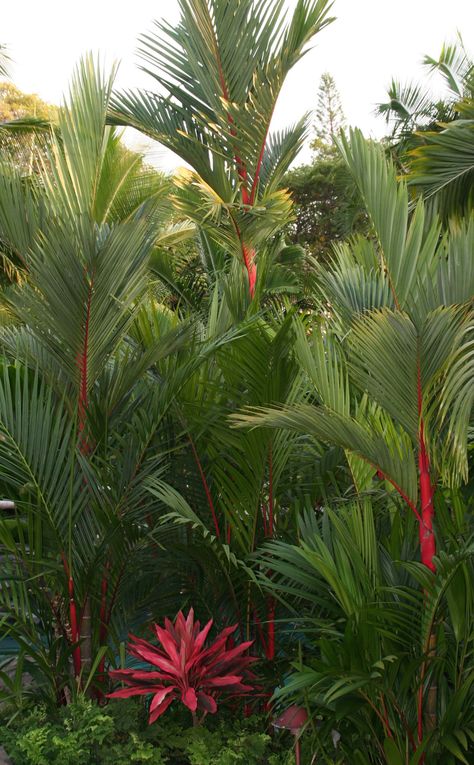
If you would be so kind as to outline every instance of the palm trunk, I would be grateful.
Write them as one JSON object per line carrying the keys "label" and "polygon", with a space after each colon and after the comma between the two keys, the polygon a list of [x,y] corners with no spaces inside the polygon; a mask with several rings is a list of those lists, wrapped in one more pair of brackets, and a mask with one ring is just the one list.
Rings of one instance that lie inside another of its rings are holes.
{"label": "palm trunk", "polygon": [[[69,602],[70,625],[71,631],[71,639],[73,643],[79,643],[79,634],[76,603],[75,598],[74,581],[70,575],[68,580]],[[81,646],[77,644],[73,650],[73,659],[74,673],[76,678],[80,676],[81,668]]]}
{"label": "palm trunk", "polygon": [[[426,445],[423,419],[422,414],[422,396],[421,373],[419,368],[418,373],[418,408],[420,420],[418,457],[421,510],[421,517],[419,521],[420,554],[422,563],[434,573],[436,569],[434,558],[436,554],[436,543],[433,526],[434,516],[434,487],[430,473],[430,463]],[[437,687],[430,682],[426,695],[426,705],[423,704],[424,688],[427,664],[426,660],[421,667],[420,687],[418,694],[418,736],[420,744],[423,739],[425,721],[427,730],[434,730],[436,726],[437,696]],[[436,637],[434,629],[429,636],[427,652],[431,660],[436,655]],[[424,754],[419,762],[424,763]]]}
{"label": "palm trunk", "polygon": [[257,275],[257,271],[256,266],[254,261],[255,257],[255,250],[243,244],[243,251],[244,263],[247,271],[249,286],[249,293],[251,298],[253,298],[255,293],[255,288]]}
{"label": "palm trunk", "polygon": [[421,421],[419,439],[419,463],[420,485],[421,509],[421,523],[419,524],[420,544],[421,560],[433,573],[436,569],[434,562],[434,558],[436,554],[436,547],[435,538],[433,530],[434,510],[433,502],[434,492],[429,471],[429,466],[424,437],[423,421]]}

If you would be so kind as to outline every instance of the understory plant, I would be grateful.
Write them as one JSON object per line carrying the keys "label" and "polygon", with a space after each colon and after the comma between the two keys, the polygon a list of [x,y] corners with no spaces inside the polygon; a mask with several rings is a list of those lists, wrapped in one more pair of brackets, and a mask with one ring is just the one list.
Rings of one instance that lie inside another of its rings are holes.
{"label": "understory plant", "polygon": [[163,724],[147,725],[147,712],[143,704],[134,700],[111,701],[105,708],[90,700],[80,698],[69,706],[53,712],[43,707],[33,707],[8,725],[0,724],[0,744],[4,746],[14,765],[128,765],[132,763],[139,765],[224,765],[292,765],[291,739],[285,735],[271,736],[266,732],[267,721],[264,716],[239,719],[232,713],[221,716],[205,726],[191,727],[182,718],[171,713]]}
{"label": "understory plant", "polygon": [[[275,695],[276,705],[302,704],[313,716],[313,750],[321,757],[337,757],[351,765],[454,765],[472,762],[474,754],[474,577],[473,513],[457,494],[438,499],[438,551],[435,574],[414,559],[413,518],[401,512],[398,500],[389,501],[367,497],[326,508],[318,517],[309,513],[301,520],[299,544],[268,543],[261,556],[264,570],[272,560],[273,576],[264,583],[290,609],[289,626],[298,649],[293,669]],[[433,685],[436,689],[436,725],[419,737],[419,702]]]}
{"label": "understory plant", "polygon": [[242,655],[251,647],[253,640],[235,645],[232,635],[236,632],[237,624],[226,628],[209,644],[205,644],[213,624],[212,618],[201,630],[200,622],[194,620],[194,610],[190,609],[187,618],[180,611],[173,624],[166,618],[164,627],[154,624],[153,629],[161,648],[131,634],[127,650],[132,656],[157,668],[157,670],[129,669],[112,670],[110,674],[113,680],[121,681],[126,687],[109,694],[109,698],[125,698],[141,695],[153,695],[150,705],[149,724],[153,723],[165,712],[175,699],[179,699],[191,712],[196,725],[199,721],[198,712],[204,718],[207,713],[215,714],[217,710],[216,696],[225,693],[229,695],[240,695],[253,691],[253,676],[248,667],[256,661],[255,657]]}

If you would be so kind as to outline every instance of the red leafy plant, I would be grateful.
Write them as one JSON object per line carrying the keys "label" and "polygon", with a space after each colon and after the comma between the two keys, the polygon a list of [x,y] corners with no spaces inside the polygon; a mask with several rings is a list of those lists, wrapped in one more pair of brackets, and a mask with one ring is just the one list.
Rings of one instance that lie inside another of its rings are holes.
{"label": "red leafy plant", "polygon": [[179,699],[192,712],[194,724],[198,722],[198,712],[202,712],[202,717],[217,710],[216,696],[225,693],[234,695],[253,691],[253,686],[245,683],[255,678],[248,668],[257,658],[243,655],[251,645],[253,640],[235,645],[231,637],[237,625],[225,628],[209,646],[204,646],[213,623],[212,619],[201,629],[200,622],[194,620],[194,612],[191,608],[187,617],[180,611],[173,623],[166,618],[164,628],[155,623],[153,628],[160,647],[133,635],[129,636],[128,652],[136,658],[157,667],[159,671],[126,669],[110,671],[111,679],[121,681],[126,686],[109,694],[109,698],[125,698],[138,695],[153,694],[149,711],[149,724],[153,723],[162,715],[175,699]]}

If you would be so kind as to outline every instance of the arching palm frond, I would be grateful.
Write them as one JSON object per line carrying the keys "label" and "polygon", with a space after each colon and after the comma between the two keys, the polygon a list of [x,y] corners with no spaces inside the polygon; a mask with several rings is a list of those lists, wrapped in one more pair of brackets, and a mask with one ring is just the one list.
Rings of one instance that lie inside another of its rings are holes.
{"label": "arching palm frond", "polygon": [[464,108],[462,117],[447,124],[441,125],[441,131],[424,133],[422,144],[411,152],[411,162],[408,180],[413,187],[422,192],[426,199],[433,199],[437,204],[437,208],[444,218],[455,216],[459,218],[470,214],[474,206],[474,101],[470,101],[469,108]]}
{"label": "arching palm frond", "polygon": [[407,174],[410,185],[430,202],[430,206],[445,222],[452,216],[460,217],[471,212],[473,205],[473,136],[474,62],[459,36],[457,43],[444,45],[438,58],[426,56],[423,62],[429,73],[435,72],[441,75],[447,87],[447,94],[440,99],[436,99],[424,85],[402,86],[398,83],[392,82],[387,103],[379,105],[378,111],[393,123],[393,149],[403,172]]}
{"label": "arching palm frond", "polygon": [[[288,637],[299,644],[299,659],[290,678],[276,690],[276,704],[300,703],[318,719],[318,732],[313,745],[317,753],[331,752],[334,718],[338,719],[339,753],[358,758],[354,746],[360,745],[360,762],[369,762],[364,757],[366,736],[378,741],[377,750],[388,753],[383,762],[401,762],[401,752],[408,751],[415,762],[424,750],[433,762],[444,762],[455,747],[460,762],[470,756],[472,746],[468,735],[473,719],[468,700],[473,694],[472,649],[466,648],[467,662],[461,670],[453,658],[472,628],[473,588],[460,585],[473,569],[473,548],[471,542],[457,543],[455,551],[440,552],[436,576],[412,560],[414,550],[410,540],[410,517],[403,522],[402,545],[398,544],[399,523],[393,523],[369,499],[344,505],[343,509],[329,508],[318,518],[312,515],[302,519],[299,544],[269,542],[260,554],[261,578],[266,589],[282,599],[290,613],[287,629]],[[431,681],[439,685],[439,725],[420,743],[417,712],[418,699],[426,700]],[[452,632],[447,614],[456,590],[467,615],[464,621],[453,616],[457,634]],[[443,645],[443,659],[428,652],[434,629]],[[420,691],[418,676],[422,671],[425,682]],[[455,731],[464,730],[454,748]],[[272,578],[263,573],[271,561]],[[449,687],[453,681],[458,690],[451,694]]]}

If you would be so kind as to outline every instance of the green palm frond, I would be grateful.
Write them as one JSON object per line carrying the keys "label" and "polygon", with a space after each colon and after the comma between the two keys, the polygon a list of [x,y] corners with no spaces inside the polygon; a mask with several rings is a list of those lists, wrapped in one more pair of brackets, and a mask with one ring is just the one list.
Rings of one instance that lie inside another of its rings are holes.
{"label": "green palm frond", "polygon": [[411,152],[411,162],[408,182],[423,193],[426,198],[438,197],[445,217],[455,214],[459,218],[465,213],[470,213],[474,204],[474,116],[474,107],[471,102],[471,116],[444,124],[441,131],[424,133],[422,144]]}
{"label": "green palm frond", "polygon": [[[261,152],[264,148],[275,103],[287,72],[302,55],[310,39],[328,23],[328,3],[322,0],[310,3],[299,1],[291,21],[285,25],[282,2],[274,0],[256,4],[251,0],[239,0],[230,13],[226,2],[199,0],[197,5],[184,1],[180,3],[181,22],[175,27],[163,22],[156,25],[158,34],[143,35],[140,52],[145,63],[143,67],[170,94],[172,101],[146,94],[125,95],[114,102],[114,108],[137,125],[147,116],[143,126],[158,139],[165,142],[191,164],[199,175],[208,183],[212,180],[203,170],[209,162],[208,152],[214,152],[235,165],[235,155],[239,156],[245,165],[250,184],[256,179]],[[169,128],[180,126],[179,134]]]}
{"label": "green palm frond", "polygon": [[387,418],[377,421],[362,424],[352,417],[344,416],[324,406],[315,407],[307,404],[277,409],[257,409],[232,416],[234,424],[241,427],[258,426],[277,428],[285,428],[301,433],[309,434],[328,443],[337,445],[355,454],[369,464],[375,471],[379,470],[387,480],[391,482],[412,507],[416,507],[418,493],[416,459],[410,439]]}
{"label": "green palm frond", "polygon": [[467,52],[462,39],[458,34],[458,40],[454,43],[449,44],[445,43],[442,47],[440,55],[437,59],[429,56],[425,56],[423,61],[424,65],[430,73],[437,71],[442,76],[450,90],[456,99],[467,95],[466,90],[474,73],[474,61]]}
{"label": "green palm frond", "polygon": [[439,231],[435,222],[425,233],[424,226],[425,215],[422,203],[418,203],[410,220],[408,191],[405,182],[398,182],[394,165],[386,159],[381,148],[366,142],[359,131],[352,131],[349,138],[341,137],[339,147],[359,189],[380,246],[381,267],[385,269],[395,305],[399,309],[404,309],[414,298],[418,286],[417,279],[424,271],[419,267],[434,258],[439,239]]}
{"label": "green palm frond", "polygon": [[471,254],[474,247],[474,214],[458,224],[453,223],[450,233],[448,245],[445,250],[440,250],[437,274],[437,288],[434,292],[435,298],[443,306],[469,304],[474,293],[474,264]]}
{"label": "green palm frond", "polygon": [[420,84],[414,83],[403,84],[393,79],[387,93],[389,101],[377,105],[377,112],[385,117],[386,121],[393,124],[393,134],[408,133],[424,122],[431,123],[437,116],[437,110],[430,96]]}

